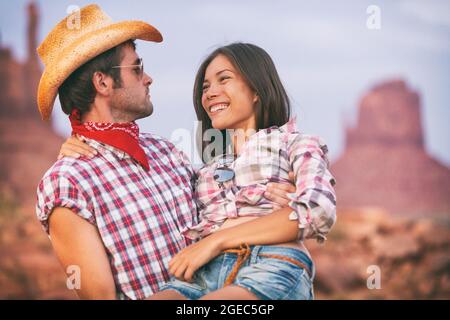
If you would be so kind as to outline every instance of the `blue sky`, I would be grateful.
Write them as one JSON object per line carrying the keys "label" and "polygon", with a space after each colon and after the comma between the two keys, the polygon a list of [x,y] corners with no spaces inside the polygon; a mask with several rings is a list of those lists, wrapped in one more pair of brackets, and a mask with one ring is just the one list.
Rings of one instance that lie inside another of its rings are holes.
{"label": "blue sky", "polygon": [[[343,150],[344,134],[343,120],[354,121],[358,104],[363,95],[379,82],[395,78],[405,79],[410,87],[420,93],[422,104],[422,117],[427,151],[440,161],[450,165],[450,92],[449,88],[450,66],[450,1],[288,1],[214,1],[114,1],[96,1],[115,21],[134,19],[147,21],[159,29],[165,38],[162,44],[138,42],[138,52],[145,60],[146,71],[154,80],[151,90],[155,111],[150,118],[138,121],[142,130],[159,134],[169,138],[177,128],[184,128],[193,132],[195,119],[192,103],[192,87],[196,71],[203,58],[215,47],[237,41],[251,42],[264,48],[272,57],[292,100],[300,131],[321,135],[328,143],[332,160],[337,158]],[[26,0],[0,2],[0,26],[2,45],[12,47],[19,59],[25,58]],[[40,0],[39,4],[41,15],[39,42],[66,14],[67,7],[74,5],[82,7],[91,1]],[[377,5],[381,11],[381,29],[369,30],[365,24],[369,16],[366,12],[368,5]],[[56,130],[65,135],[70,133],[69,122],[56,105],[53,115]]]}

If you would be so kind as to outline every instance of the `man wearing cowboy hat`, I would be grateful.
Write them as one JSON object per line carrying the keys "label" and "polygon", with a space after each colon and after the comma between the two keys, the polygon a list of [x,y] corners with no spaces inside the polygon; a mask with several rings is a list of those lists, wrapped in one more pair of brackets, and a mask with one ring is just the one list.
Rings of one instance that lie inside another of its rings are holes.
{"label": "man wearing cowboy hat", "polygon": [[[165,139],[152,134],[140,133],[135,120],[149,116],[153,109],[148,90],[152,80],[144,71],[142,59],[136,53],[134,39],[161,42],[163,37],[152,25],[139,21],[127,21],[115,23],[95,4],[80,9],[80,28],[69,28],[68,17],[61,21],[47,36],[37,50],[45,66],[38,90],[38,106],[44,120],[50,117],[55,99],[58,94],[63,111],[69,115],[73,133],[84,137],[87,144],[97,150],[96,157],[60,158],[45,174],[38,187],[37,217],[49,235],[57,256],[66,270],[80,270],[80,286],[75,287],[80,298],[107,299],[143,299],[155,292],[169,279],[168,264],[171,258],[191,242],[180,233],[196,223],[197,215],[193,194],[194,172],[186,156]],[[262,223],[265,217],[231,228],[221,233],[220,249],[236,246],[230,240],[239,232],[247,235],[249,230],[279,229],[285,235],[291,232],[285,228],[288,222],[295,239],[297,225],[280,216],[279,220]]]}
{"label": "man wearing cowboy hat", "polygon": [[45,174],[38,187],[37,216],[49,235],[58,257],[65,268],[74,265],[79,268],[81,285],[76,292],[83,298],[102,298],[142,299],[154,293],[169,277],[167,266],[171,258],[189,243],[180,233],[181,229],[192,224],[196,216],[196,208],[192,196],[192,168],[186,158],[167,140],[151,134],[141,134],[134,120],[149,116],[153,109],[148,90],[152,80],[143,70],[143,63],[135,51],[134,39],[161,42],[163,37],[155,27],[140,21],[127,21],[115,23],[96,5],[90,5],[79,10],[80,28],[71,28],[67,16],[50,32],[37,50],[45,66],[38,90],[38,106],[44,120],[49,118],[58,93],[62,108],[70,117],[73,132],[86,137],[86,142],[98,152],[96,158],[64,158],[57,161]]}

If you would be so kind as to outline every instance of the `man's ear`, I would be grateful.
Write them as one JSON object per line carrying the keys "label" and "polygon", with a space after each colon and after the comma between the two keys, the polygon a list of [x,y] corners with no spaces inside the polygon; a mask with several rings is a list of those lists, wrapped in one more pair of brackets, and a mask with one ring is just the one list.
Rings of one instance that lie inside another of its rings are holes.
{"label": "man's ear", "polygon": [[92,81],[94,86],[96,90],[100,95],[104,95],[106,96],[110,94],[113,88],[113,79],[109,76],[105,75],[104,73],[96,71],[93,75]]}

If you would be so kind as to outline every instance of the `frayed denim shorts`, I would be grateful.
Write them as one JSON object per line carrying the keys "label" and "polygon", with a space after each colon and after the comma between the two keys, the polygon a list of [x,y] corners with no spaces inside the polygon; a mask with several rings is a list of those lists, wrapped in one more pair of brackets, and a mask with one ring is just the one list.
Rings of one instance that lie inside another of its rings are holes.
{"label": "frayed denim shorts", "polygon": [[[240,268],[231,284],[242,287],[255,294],[258,299],[265,300],[312,300],[314,296],[313,290],[314,266],[312,260],[303,252],[295,248],[276,246],[250,246],[250,255]],[[234,253],[223,253],[196,271],[191,283],[172,278],[168,283],[162,286],[159,290],[175,290],[189,299],[196,300],[213,291],[223,288],[226,281],[237,261],[238,255]],[[288,257],[288,261],[273,257],[269,255]],[[298,261],[308,269],[300,267]]]}

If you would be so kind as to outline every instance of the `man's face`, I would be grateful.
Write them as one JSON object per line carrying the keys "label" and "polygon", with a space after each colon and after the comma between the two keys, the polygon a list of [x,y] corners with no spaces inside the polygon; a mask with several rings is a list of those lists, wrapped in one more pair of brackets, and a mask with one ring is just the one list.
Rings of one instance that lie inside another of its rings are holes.
{"label": "man's face", "polygon": [[[149,87],[153,80],[138,66],[140,63],[140,59],[134,49],[130,46],[126,46],[122,48],[123,58],[120,65],[121,87],[115,88],[110,101],[112,116],[120,122],[125,122],[147,117],[153,113],[153,106],[150,100]],[[137,66],[129,67],[136,64]]]}

